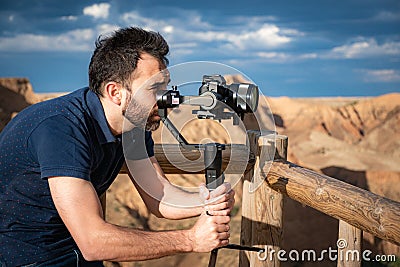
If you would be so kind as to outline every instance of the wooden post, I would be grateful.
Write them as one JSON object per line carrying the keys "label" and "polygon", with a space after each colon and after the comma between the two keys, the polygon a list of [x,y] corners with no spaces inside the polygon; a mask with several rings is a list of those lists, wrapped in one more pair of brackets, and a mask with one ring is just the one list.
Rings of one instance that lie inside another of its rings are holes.
{"label": "wooden post", "polygon": [[[254,194],[251,193],[251,181],[254,175],[254,165],[244,176],[242,198],[242,215],[240,241],[241,245],[250,246],[252,245],[252,220],[251,222],[253,206],[255,202],[254,198]],[[249,131],[248,136],[250,152],[250,157],[249,161],[258,161],[258,140],[260,135],[260,131]],[[251,253],[255,252],[250,252],[240,251],[239,258],[239,266],[244,267],[250,266],[250,261]]]}
{"label": "wooden post", "polygon": [[337,267],[360,267],[362,258],[361,250],[362,246],[362,230],[351,225],[344,221],[339,220],[339,232],[337,244],[338,250],[338,256]]}
{"label": "wooden post", "polygon": [[[268,183],[264,181],[265,177],[261,176],[261,170],[265,170],[266,166],[272,163],[274,157],[286,159],[287,152],[287,137],[279,135],[262,135],[256,132],[249,132],[250,147],[251,153],[255,154],[255,161],[254,170],[248,173],[245,180],[243,189],[242,212],[242,220],[241,243],[243,245],[257,246],[268,250],[266,254],[258,254],[253,252],[243,253],[240,254],[239,266],[269,266],[280,266],[277,252],[281,249],[282,233],[282,220],[283,198],[282,194],[273,190],[269,187]],[[252,178],[252,182],[247,180]],[[273,254],[272,250],[276,251]]]}

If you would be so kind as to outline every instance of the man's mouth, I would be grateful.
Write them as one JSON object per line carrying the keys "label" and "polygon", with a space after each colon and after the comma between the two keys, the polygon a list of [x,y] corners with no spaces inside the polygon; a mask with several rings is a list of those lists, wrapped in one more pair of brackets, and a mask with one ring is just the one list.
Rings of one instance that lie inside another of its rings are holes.
{"label": "man's mouth", "polygon": [[153,111],[150,115],[150,116],[152,119],[153,120],[157,120],[157,121],[161,120],[161,118],[159,114],[158,115],[158,110]]}

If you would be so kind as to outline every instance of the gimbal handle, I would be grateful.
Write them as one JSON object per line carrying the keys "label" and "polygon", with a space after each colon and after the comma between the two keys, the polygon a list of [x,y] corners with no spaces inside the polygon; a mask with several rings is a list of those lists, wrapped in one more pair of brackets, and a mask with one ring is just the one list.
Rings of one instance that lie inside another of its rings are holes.
{"label": "gimbal handle", "polygon": [[204,152],[204,157],[205,173],[206,183],[209,190],[214,190],[224,182],[224,174],[222,171],[222,152],[225,148],[225,145],[217,143],[209,143],[204,145],[203,144]]}

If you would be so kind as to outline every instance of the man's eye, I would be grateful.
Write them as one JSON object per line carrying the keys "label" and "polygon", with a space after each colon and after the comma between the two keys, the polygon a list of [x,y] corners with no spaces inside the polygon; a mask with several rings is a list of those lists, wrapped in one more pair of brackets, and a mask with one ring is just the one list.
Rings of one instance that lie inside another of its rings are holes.
{"label": "man's eye", "polygon": [[155,90],[159,90],[160,89],[160,85],[154,85],[150,87],[149,90],[152,90],[150,91]]}

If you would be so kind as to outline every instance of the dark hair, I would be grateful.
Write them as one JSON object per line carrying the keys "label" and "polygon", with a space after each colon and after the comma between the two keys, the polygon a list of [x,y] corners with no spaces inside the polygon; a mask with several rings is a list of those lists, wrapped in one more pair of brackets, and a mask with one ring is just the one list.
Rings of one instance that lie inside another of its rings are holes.
{"label": "dark hair", "polygon": [[106,82],[114,81],[123,84],[126,88],[131,80],[131,76],[133,72],[137,67],[137,63],[142,53],[147,53],[153,56],[166,66],[168,65],[168,60],[166,57],[169,51],[168,45],[164,38],[158,33],[151,31],[147,31],[137,27],[130,27],[117,30],[111,36],[107,37],[99,36],[96,42],[96,47],[90,61],[89,70],[89,88],[98,95],[102,97],[103,91],[102,87]]}

